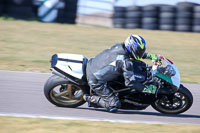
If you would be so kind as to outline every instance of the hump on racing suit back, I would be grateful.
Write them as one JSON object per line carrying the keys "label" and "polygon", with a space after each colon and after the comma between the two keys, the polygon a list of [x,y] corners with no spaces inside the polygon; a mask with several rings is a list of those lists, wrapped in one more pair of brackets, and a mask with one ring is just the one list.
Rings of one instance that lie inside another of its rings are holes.
{"label": "hump on racing suit back", "polygon": [[[119,76],[123,76],[122,74],[123,70],[121,69],[127,69],[134,70],[134,77],[132,78],[137,78],[134,80],[145,80],[145,75],[144,71],[141,70],[144,68],[141,68],[146,66],[146,64],[144,62],[140,61],[130,61],[129,55],[127,53],[125,48],[124,50],[124,46],[123,43],[119,43],[108,49],[104,50],[104,51],[88,61],[87,68],[87,76],[89,83],[94,81],[95,85],[97,81],[100,82],[106,82],[111,81],[118,77]],[[129,74],[133,74],[133,71],[132,73]]]}
{"label": "hump on racing suit back", "polygon": [[128,56],[124,50],[123,45],[123,43],[120,43],[115,45],[109,49],[104,50],[103,52],[97,55],[93,58],[92,58],[88,61],[86,73],[87,73],[87,77],[89,82],[94,82],[95,84],[98,80],[99,81],[105,82],[113,80],[114,78],[120,74],[120,70],[117,69],[120,68],[116,66],[122,65],[124,65],[119,62],[120,60],[124,60],[129,57]]}

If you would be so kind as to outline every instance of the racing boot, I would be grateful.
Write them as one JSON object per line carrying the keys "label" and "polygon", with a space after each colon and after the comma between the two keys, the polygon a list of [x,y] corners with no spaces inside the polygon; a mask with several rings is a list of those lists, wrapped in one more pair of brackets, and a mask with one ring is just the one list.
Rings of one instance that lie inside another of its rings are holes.
{"label": "racing boot", "polygon": [[100,97],[96,96],[91,96],[87,94],[86,93],[83,97],[84,100],[88,103],[88,107],[93,107],[98,108],[101,106],[98,106],[98,104]]}
{"label": "racing boot", "polygon": [[93,107],[98,108],[97,104],[99,100],[96,96],[91,96],[87,94],[86,93],[83,97],[84,100],[88,103],[88,107]]}
{"label": "racing boot", "polygon": [[120,108],[121,104],[118,97],[113,94],[112,94],[105,99],[103,100],[106,101],[105,104],[105,108],[106,108],[108,112],[115,113],[119,110],[117,109]]}
{"label": "racing boot", "polygon": [[105,100],[102,98],[98,96],[92,96],[85,94],[83,97],[83,98],[87,103],[88,101],[88,107],[93,107],[97,108],[101,107],[106,108],[108,112],[115,113],[118,111],[118,108],[114,107],[110,107],[108,102],[105,102],[108,100]]}

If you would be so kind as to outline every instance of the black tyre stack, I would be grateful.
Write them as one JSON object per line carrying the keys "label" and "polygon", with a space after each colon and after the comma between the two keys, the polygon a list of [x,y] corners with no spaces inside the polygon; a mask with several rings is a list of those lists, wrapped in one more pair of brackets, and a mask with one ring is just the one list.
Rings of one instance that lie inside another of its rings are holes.
{"label": "black tyre stack", "polygon": [[59,9],[59,10],[58,14],[57,19],[56,21],[60,23],[67,23],[74,24],[76,19],[77,7],[78,0],[62,0],[65,4],[65,8],[63,9]]}
{"label": "black tyre stack", "polygon": [[137,6],[129,6],[131,7],[127,7],[126,12],[126,23],[125,27],[129,29],[138,28],[142,27],[141,26],[141,22],[142,12],[141,7]]}
{"label": "black tyre stack", "polygon": [[193,16],[193,24],[192,31],[195,32],[200,32],[200,6],[194,6],[193,11],[194,11]]}
{"label": "black tyre stack", "polygon": [[158,29],[158,17],[159,13],[158,11],[158,7],[154,5],[147,5],[149,6],[144,6],[142,10],[142,28],[145,29],[149,29],[154,30]]}
{"label": "black tyre stack", "polygon": [[125,28],[126,20],[126,8],[124,7],[115,6],[114,8],[113,21],[113,26],[116,28]]}
{"label": "black tyre stack", "polygon": [[4,10],[5,8],[4,9],[5,5],[4,7],[5,3],[4,1],[6,0],[0,0],[0,15],[1,17],[4,13]]}
{"label": "black tyre stack", "polygon": [[175,15],[176,9],[174,6],[167,5],[165,6],[160,6],[159,22],[159,29],[162,30],[174,30],[175,28],[175,21],[176,13]]}
{"label": "black tyre stack", "polygon": [[193,31],[192,30],[192,26],[193,12],[193,8],[194,4],[193,4],[182,2],[183,3],[178,3],[177,5],[176,20],[176,31],[185,32]]}
{"label": "black tyre stack", "polygon": [[173,31],[173,30],[181,32],[191,32],[189,31],[196,32],[200,32],[200,5],[195,3],[187,2],[180,2],[175,5],[176,6],[170,5],[165,5],[161,4],[153,5],[149,5],[141,7],[137,6],[121,7],[114,7],[113,22],[114,27],[119,28],[128,28],[126,29],[138,28],[156,30],[156,29],[163,30],[168,30]]}
{"label": "black tyre stack", "polygon": [[4,10],[5,15],[16,18],[17,19],[31,19],[35,17],[35,16],[32,6],[32,0],[6,0],[5,4],[4,2],[5,6],[4,4],[5,8],[5,12]]}

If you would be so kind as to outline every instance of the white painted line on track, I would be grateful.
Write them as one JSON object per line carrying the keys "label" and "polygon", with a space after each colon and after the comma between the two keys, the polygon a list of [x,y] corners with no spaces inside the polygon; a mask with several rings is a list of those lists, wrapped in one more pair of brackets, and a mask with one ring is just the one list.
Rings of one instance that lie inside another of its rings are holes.
{"label": "white painted line on track", "polygon": [[49,116],[37,115],[25,114],[9,113],[0,113],[0,116],[20,117],[31,118],[41,118],[50,119],[65,120],[78,120],[93,121],[98,121],[96,122],[101,121],[106,122],[121,123],[137,123],[152,124],[191,124],[189,123],[179,123],[167,122],[151,121],[134,121],[122,120],[102,119],[89,118],[85,117],[67,117],[53,116]]}
{"label": "white painted line on track", "polygon": [[47,73],[36,72],[24,71],[19,71],[5,70],[0,70],[0,72],[7,72],[20,73],[24,73],[37,74],[49,74],[47,75],[51,74],[51,72]]}

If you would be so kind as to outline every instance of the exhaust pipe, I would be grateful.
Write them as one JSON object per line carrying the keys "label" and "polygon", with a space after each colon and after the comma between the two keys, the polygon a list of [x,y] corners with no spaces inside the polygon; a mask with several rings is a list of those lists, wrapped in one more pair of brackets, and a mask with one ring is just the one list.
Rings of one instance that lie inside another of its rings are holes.
{"label": "exhaust pipe", "polygon": [[66,76],[65,76],[54,69],[52,68],[50,69],[52,72],[52,74],[54,74],[67,80],[68,81],[69,81],[78,85],[79,85],[79,84]]}

